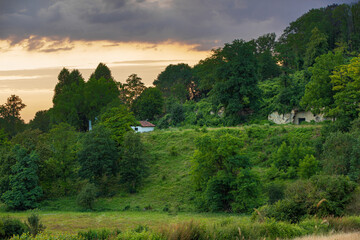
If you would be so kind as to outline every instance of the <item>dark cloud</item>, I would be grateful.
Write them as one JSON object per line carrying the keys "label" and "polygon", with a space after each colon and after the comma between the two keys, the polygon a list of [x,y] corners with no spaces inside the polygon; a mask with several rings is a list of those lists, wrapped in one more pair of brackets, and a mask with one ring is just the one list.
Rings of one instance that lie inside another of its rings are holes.
{"label": "dark cloud", "polygon": [[30,0],[0,0],[0,39],[9,39],[15,44],[25,40],[29,41],[28,50],[44,51],[69,50],[70,46],[62,47],[44,48],[43,41],[35,41],[44,38],[60,40],[108,40],[114,42],[138,42],[157,43],[167,41],[174,41],[197,45],[197,48],[207,50],[213,47],[220,46],[225,42],[229,42],[236,38],[250,39],[269,32],[275,32],[279,35],[288,24],[312,8],[324,7],[334,3],[351,3],[351,0],[261,0],[160,0]]}

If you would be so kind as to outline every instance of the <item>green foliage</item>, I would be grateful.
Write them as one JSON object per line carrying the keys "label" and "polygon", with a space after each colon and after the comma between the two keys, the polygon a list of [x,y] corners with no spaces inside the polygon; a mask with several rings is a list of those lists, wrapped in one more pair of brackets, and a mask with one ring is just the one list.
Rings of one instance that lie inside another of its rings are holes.
{"label": "green foliage", "polygon": [[146,88],[143,82],[141,81],[142,79],[135,74],[132,74],[127,78],[126,83],[122,84],[120,82],[120,98],[128,107],[132,107],[132,104],[135,99],[137,99]]}
{"label": "green foliage", "polygon": [[137,190],[139,186],[142,182],[147,172],[147,167],[145,153],[145,148],[142,142],[141,143],[140,135],[133,132],[129,132],[125,134],[123,143],[121,147],[121,156],[119,162],[119,172],[121,181],[127,188],[128,192],[133,193]]}
{"label": "green foliage", "polygon": [[360,95],[360,75],[359,71],[360,67],[360,57],[355,57],[351,59],[349,64],[339,66],[333,73],[330,77],[333,88],[335,92],[334,97],[335,103],[335,107],[329,111],[329,115],[345,121],[348,124],[359,116],[360,110],[358,106]]}
{"label": "green foliage", "polygon": [[310,81],[306,86],[305,93],[300,102],[301,106],[307,110],[311,110],[315,114],[324,113],[328,113],[333,106],[334,102],[334,94],[333,85],[331,82],[330,76],[332,72],[338,66],[344,63],[345,59],[343,53],[340,51],[336,51],[335,53],[329,52],[316,58],[314,65],[309,69],[312,75]]}
{"label": "green foliage", "polygon": [[0,191],[1,195],[7,191],[10,190],[10,184],[11,168],[15,165],[16,161],[15,154],[12,150],[11,152],[11,146],[4,146],[0,148]]}
{"label": "green foliage", "polygon": [[[311,65],[311,61],[315,60],[315,57],[320,55],[327,49],[332,50],[336,48],[336,43],[349,43],[349,46],[354,50],[359,48],[359,28],[352,27],[360,20],[352,14],[352,11],[358,13],[358,4],[350,6],[350,5],[343,4],[341,5],[330,5],[325,8],[316,9],[312,9],[308,12],[300,17],[289,25],[284,31],[276,47],[279,59],[283,64],[284,67],[296,70],[300,70],[304,67]],[[303,64],[305,60],[307,64]],[[317,31],[312,31],[317,28]]]}
{"label": "green foliage", "polygon": [[119,91],[117,86],[115,82],[111,79],[102,77],[100,78],[90,78],[88,82],[85,85],[84,94],[84,98],[86,109],[86,118],[93,121],[98,117],[103,107],[110,103],[119,96]]}
{"label": "green foliage", "polygon": [[24,148],[29,152],[36,150],[36,147],[41,137],[42,132],[38,129],[28,129],[16,135],[11,139],[11,143],[13,146],[17,144]]}
{"label": "green foliage", "polygon": [[94,79],[98,80],[102,78],[103,78],[110,81],[114,81],[112,76],[111,73],[110,69],[104,64],[103,63],[99,63],[97,67],[94,72],[95,73],[92,73],[89,79]]}
{"label": "green foliage", "polygon": [[316,26],[311,32],[311,36],[307,45],[307,47],[304,58],[304,65],[307,66],[311,66],[314,62],[317,57],[321,55],[326,53],[328,49],[328,44],[326,35],[323,32],[322,34]]}
{"label": "green foliage", "polygon": [[138,123],[137,122],[133,114],[123,105],[120,105],[116,106],[111,106],[104,111],[101,116],[100,119],[99,125],[106,127],[107,129],[111,131],[111,137],[119,146],[122,143],[124,134],[129,131],[134,131],[130,128]]}
{"label": "green foliage", "polygon": [[0,221],[0,238],[3,239],[9,239],[13,236],[15,235],[19,235],[19,236],[28,231],[28,229],[26,225],[20,221],[20,220],[8,217],[4,218],[1,218]]}
{"label": "green foliage", "polygon": [[41,232],[43,232],[44,231],[46,227],[40,222],[40,218],[38,214],[34,212],[32,212],[30,216],[27,218],[27,222],[24,224],[26,224],[30,234],[34,237]]}
{"label": "green foliage", "polygon": [[209,133],[195,140],[196,148],[193,158],[192,176],[196,190],[199,191],[199,195],[198,200],[202,210],[213,211],[229,211],[246,212],[254,207],[259,205],[261,201],[260,188],[260,183],[255,174],[251,172],[249,159],[240,152],[244,145],[244,136],[236,137],[229,134],[219,134],[214,136]]}
{"label": "green foliage", "polygon": [[279,76],[281,72],[280,68],[277,64],[276,59],[273,55],[275,46],[276,44],[276,37],[275,33],[269,33],[264,35],[263,35],[258,38],[254,42],[256,46],[257,54],[257,58],[259,62],[259,66],[260,80],[262,81]]}
{"label": "green foliage", "polygon": [[183,122],[185,119],[185,115],[183,105],[179,104],[174,104],[171,109],[170,112],[171,116],[172,124],[176,126]]}
{"label": "green foliage", "polygon": [[119,155],[117,149],[116,144],[111,138],[111,132],[103,126],[97,126],[91,131],[86,133],[83,137],[81,143],[81,148],[78,154],[78,159],[80,166],[79,172],[79,176],[84,179],[88,179],[89,181],[94,183],[99,184],[102,177],[115,175],[118,170],[118,163],[117,163]]}
{"label": "green foliage", "polygon": [[290,113],[293,109],[300,109],[300,101],[304,94],[306,84],[309,82],[310,75],[308,71],[302,70],[289,75],[281,75],[280,77],[268,80],[259,84],[260,89],[263,91],[264,95],[262,105],[262,114],[267,116],[269,114],[276,111],[282,114],[286,113]]}
{"label": "green foliage", "polygon": [[319,172],[319,161],[315,159],[316,158],[312,155],[306,155],[304,159],[300,160],[299,164],[298,175],[302,178],[309,178]]}
{"label": "green foliage", "polygon": [[359,178],[360,174],[359,170],[360,166],[360,144],[357,132],[349,133],[336,132],[331,134],[327,137],[325,142],[323,146],[322,163],[325,173],[327,174],[348,175],[352,180],[357,181]]}
{"label": "green foliage", "polygon": [[309,147],[305,147],[301,144],[299,145],[295,144],[292,146],[290,146],[284,141],[280,147],[278,149],[272,156],[273,162],[274,162],[274,166],[280,171],[280,176],[283,178],[296,178],[297,176],[297,170],[299,166],[299,162],[303,161],[304,157],[305,159],[308,154],[313,154],[313,148]]}
{"label": "green foliage", "polygon": [[49,112],[52,123],[57,123],[65,122],[73,126],[78,130],[85,131],[88,129],[88,120],[94,120],[99,116],[101,109],[116,98],[118,97],[119,93],[117,85],[113,78],[109,69],[104,64],[100,63],[95,71],[91,76],[88,82],[85,82],[82,76],[78,70],[73,70],[71,73],[65,68],[61,71],[58,77],[59,81],[55,88],[55,92],[53,100],[54,106]]}
{"label": "green foliage", "polygon": [[208,126],[218,126],[223,124],[223,118],[217,114],[217,110],[213,108],[213,106],[210,100],[206,98],[202,99],[198,102],[190,101],[186,102],[183,106],[185,110],[185,119],[184,124],[187,125]]}
{"label": "green foliage", "polygon": [[225,113],[231,125],[232,124],[236,124],[243,120],[252,112],[257,110],[259,101],[259,89],[257,85],[258,79],[257,71],[258,69],[258,64],[255,55],[255,49],[253,45],[242,40],[235,40],[230,44],[226,44],[221,50],[214,53],[216,58],[221,59],[215,71],[216,82],[210,93],[212,99],[215,106],[221,105],[225,107]]}
{"label": "green foliage", "polygon": [[55,91],[53,99],[53,107],[50,111],[51,119],[51,123],[56,124],[63,122],[65,122],[75,127],[76,129],[84,131],[87,129],[86,109],[85,98],[84,99],[85,82],[81,74],[78,70],[74,70],[70,73],[65,67],[60,73],[58,77],[58,82],[55,87]]}
{"label": "green foliage", "polygon": [[202,240],[209,239],[206,233],[205,227],[196,222],[192,221],[189,222],[186,222],[175,224],[170,227],[167,229],[163,230],[162,234],[165,240],[166,239],[170,240],[183,239],[191,239]]}
{"label": "green foliage", "polygon": [[153,120],[162,114],[164,102],[163,98],[162,93],[158,88],[154,88],[150,87],[150,88],[145,89],[141,94],[134,102],[132,107],[132,111],[134,112],[138,119],[145,120]]}
{"label": "green foliage", "polygon": [[355,188],[355,184],[346,177],[342,176],[316,175],[307,180],[298,180],[289,185],[285,193],[285,199],[281,200],[270,206],[264,207],[261,211],[263,216],[273,218],[280,221],[298,222],[306,216],[314,215],[321,216],[340,216],[344,214],[347,205],[351,200],[351,195]]}
{"label": "green foliage", "polygon": [[36,148],[41,160],[39,176],[42,188],[47,196],[66,196],[74,192],[74,187],[77,181],[76,181],[79,165],[77,161],[78,141],[79,134],[75,129],[75,128],[66,123],[62,123],[54,126],[50,131],[42,136]]}
{"label": "green foliage", "polygon": [[157,78],[153,83],[156,87],[156,88],[160,90],[165,98],[173,97],[183,103],[187,100],[192,99],[196,91],[194,80],[193,72],[190,66],[181,62],[180,64],[175,65],[169,64],[164,71],[159,74]]}
{"label": "green foliage", "polygon": [[5,104],[1,105],[0,106],[0,128],[4,129],[4,130],[9,136],[13,136],[17,133],[23,130],[25,126],[24,122],[21,118],[20,116],[20,112],[23,108],[27,107],[26,106],[22,101],[20,97],[15,95],[11,95],[11,96],[7,98],[7,102]]}
{"label": "green foliage", "polygon": [[97,190],[94,184],[87,183],[82,189],[78,195],[77,197],[77,201],[78,205],[86,209],[88,209],[92,210],[96,199]]}
{"label": "green foliage", "polygon": [[50,114],[49,110],[47,110],[37,111],[34,117],[29,123],[29,127],[32,129],[38,129],[42,131],[43,132],[48,132],[50,128]]}
{"label": "green foliage", "polygon": [[9,190],[3,194],[2,199],[7,206],[11,209],[18,210],[25,210],[37,207],[37,203],[42,195],[42,190],[38,183],[38,175],[37,177],[38,164],[37,166],[39,160],[38,156],[35,152],[27,153],[26,149],[22,148],[18,145],[16,145],[13,150],[15,154],[16,161],[15,165],[11,167],[12,173],[10,177],[10,190]]}

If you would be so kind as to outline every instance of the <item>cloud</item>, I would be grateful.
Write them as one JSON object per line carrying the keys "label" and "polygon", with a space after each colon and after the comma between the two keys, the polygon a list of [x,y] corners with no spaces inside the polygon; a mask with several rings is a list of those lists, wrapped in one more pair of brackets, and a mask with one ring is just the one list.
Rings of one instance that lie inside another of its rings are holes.
{"label": "cloud", "polygon": [[[46,52],[72,50],[71,41],[76,40],[88,41],[105,40],[113,42],[143,42],[155,44],[170,41],[179,42],[187,44],[197,45],[197,49],[204,50],[219,46],[236,38],[250,39],[269,32],[275,32],[279,35],[286,26],[311,8],[325,7],[327,5],[335,3],[350,3],[350,0],[261,0],[254,1],[248,0],[115,0],[60,0],[56,1],[44,0],[14,0],[10,1],[0,0],[0,39],[10,40],[12,44],[16,44],[26,42],[28,51],[42,51]],[[48,46],[57,41],[57,46],[53,47]]]}

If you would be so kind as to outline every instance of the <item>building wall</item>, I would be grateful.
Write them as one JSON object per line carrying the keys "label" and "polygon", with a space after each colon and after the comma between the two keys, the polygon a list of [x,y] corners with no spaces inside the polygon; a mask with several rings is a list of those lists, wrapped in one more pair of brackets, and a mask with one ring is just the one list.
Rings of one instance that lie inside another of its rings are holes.
{"label": "building wall", "polygon": [[268,117],[268,121],[269,120],[277,124],[286,124],[291,123],[296,124],[300,124],[301,121],[312,122],[310,121],[321,122],[326,120],[326,118],[322,115],[324,114],[315,115],[310,112],[311,111],[307,111],[295,112],[294,109],[291,113],[281,114],[277,113],[279,112],[275,112],[271,113]]}
{"label": "building wall", "polygon": [[135,126],[131,126],[131,127],[134,131],[142,133],[143,132],[147,132],[154,131],[154,127],[149,127]]}
{"label": "building wall", "polygon": [[297,112],[294,118],[294,124],[300,124],[300,120],[304,118],[306,122],[316,121],[314,122],[321,122],[326,120],[322,114],[316,115],[313,114],[309,111],[305,112]]}

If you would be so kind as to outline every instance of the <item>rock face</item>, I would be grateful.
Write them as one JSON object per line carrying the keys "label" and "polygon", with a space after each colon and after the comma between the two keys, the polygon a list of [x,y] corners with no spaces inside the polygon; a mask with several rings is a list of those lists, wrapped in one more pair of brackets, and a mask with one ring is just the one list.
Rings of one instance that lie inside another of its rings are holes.
{"label": "rock face", "polygon": [[293,111],[291,113],[279,114],[278,112],[274,112],[272,113],[268,116],[268,120],[273,122],[277,124],[284,124],[293,123],[294,116]]}
{"label": "rock face", "polygon": [[307,122],[315,121],[316,122],[321,122],[327,120],[327,118],[325,118],[323,114],[315,115],[313,114],[309,111],[300,111],[292,110],[291,113],[279,114],[278,112],[274,112],[272,113],[268,116],[268,120],[273,122],[277,124],[289,124],[287,123],[299,124],[304,121]]}

